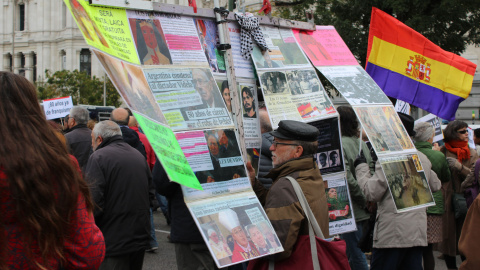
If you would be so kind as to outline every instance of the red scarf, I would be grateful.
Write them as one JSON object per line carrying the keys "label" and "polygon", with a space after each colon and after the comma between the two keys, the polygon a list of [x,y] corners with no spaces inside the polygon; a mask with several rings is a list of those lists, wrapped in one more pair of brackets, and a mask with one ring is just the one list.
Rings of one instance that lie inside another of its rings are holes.
{"label": "red scarf", "polygon": [[446,142],[445,145],[446,149],[452,153],[456,154],[457,158],[459,162],[463,162],[464,160],[468,160],[470,157],[470,150],[468,146],[468,142],[466,141],[449,141],[451,142]]}

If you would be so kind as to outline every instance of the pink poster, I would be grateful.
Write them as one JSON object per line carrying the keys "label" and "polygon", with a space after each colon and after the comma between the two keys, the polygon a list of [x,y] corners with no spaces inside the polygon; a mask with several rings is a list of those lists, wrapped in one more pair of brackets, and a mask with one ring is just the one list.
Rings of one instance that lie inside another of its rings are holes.
{"label": "pink poster", "polygon": [[358,65],[357,61],[344,42],[333,26],[316,26],[316,31],[309,31],[293,29],[294,34],[297,41],[311,61],[312,61],[314,66],[329,66],[352,65]]}

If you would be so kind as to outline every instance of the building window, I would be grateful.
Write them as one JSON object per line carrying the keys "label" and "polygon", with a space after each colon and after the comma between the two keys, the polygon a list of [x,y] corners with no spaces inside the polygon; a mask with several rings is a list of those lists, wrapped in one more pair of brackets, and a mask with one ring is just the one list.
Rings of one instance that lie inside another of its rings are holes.
{"label": "building window", "polygon": [[32,63],[33,67],[32,66],[33,70],[33,82],[36,82],[37,78],[37,54],[35,53],[33,53],[33,59]]}
{"label": "building window", "polygon": [[20,61],[20,65],[19,74],[20,75],[24,77],[25,77],[25,63],[26,59],[25,58],[25,54],[21,53]]}
{"label": "building window", "polygon": [[10,71],[13,72],[14,72],[13,69],[13,59],[12,54],[9,54],[9,63]]}
{"label": "building window", "polygon": [[19,4],[19,26],[18,30],[20,31],[24,31],[25,29],[25,5],[23,4]]}
{"label": "building window", "polygon": [[91,53],[89,49],[82,49],[80,53],[80,70],[81,72],[84,71],[89,75],[91,75]]}
{"label": "building window", "polygon": [[64,2],[62,2],[62,29],[66,28],[66,22],[67,14],[67,10],[66,6]]}
{"label": "building window", "polygon": [[63,49],[60,53],[61,66],[61,70],[65,70],[66,68],[66,53]]}

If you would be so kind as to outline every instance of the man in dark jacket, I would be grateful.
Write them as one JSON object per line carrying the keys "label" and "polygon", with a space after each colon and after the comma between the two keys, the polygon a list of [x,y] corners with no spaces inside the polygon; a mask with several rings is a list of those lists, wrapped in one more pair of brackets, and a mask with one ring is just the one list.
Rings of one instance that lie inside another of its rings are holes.
{"label": "man in dark jacket", "polygon": [[128,127],[129,118],[130,116],[127,110],[123,108],[117,108],[112,111],[110,118],[110,120],[118,124],[120,127],[122,134],[123,140],[131,146],[136,149],[147,159],[147,155],[143,144],[140,140],[139,135],[133,130]]}
{"label": "man in dark jacket", "polygon": [[65,136],[70,153],[77,159],[80,167],[83,171],[92,152],[91,143],[91,131],[86,125],[89,119],[89,113],[87,109],[78,106],[74,106],[74,107],[70,109],[70,114],[68,120],[66,124],[69,131]]}
{"label": "man in dark jacket", "polygon": [[267,175],[272,167],[272,154],[269,148],[271,147],[274,137],[269,133],[273,130],[270,121],[269,116],[266,110],[262,109],[259,111],[260,123],[260,127],[262,135],[261,155],[260,158],[258,172],[258,178],[265,188],[269,189],[272,184],[272,178],[266,178],[265,175]]}
{"label": "man in dark jacket", "polygon": [[162,165],[157,158],[153,171],[153,178],[157,192],[162,195],[166,196],[168,203],[168,213],[170,214],[171,224],[170,240],[175,244],[175,251],[178,270],[199,269],[205,269],[210,270],[216,269],[214,261],[185,203],[180,184],[170,181]]}
{"label": "man in dark jacket", "polygon": [[152,176],[145,158],[136,150],[123,141],[121,130],[117,124],[108,120],[97,123],[92,133],[92,144],[94,151],[90,158],[85,170],[86,178],[91,187],[92,196],[97,207],[94,212],[95,222],[104,235],[106,247],[105,259],[99,269],[142,269],[144,253],[149,246],[150,232],[150,216],[149,209],[154,198]]}

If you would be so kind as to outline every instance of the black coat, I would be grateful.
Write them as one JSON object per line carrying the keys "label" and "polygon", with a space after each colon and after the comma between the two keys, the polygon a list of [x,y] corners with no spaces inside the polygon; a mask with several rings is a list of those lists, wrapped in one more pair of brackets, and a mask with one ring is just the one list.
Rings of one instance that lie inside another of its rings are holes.
{"label": "black coat", "polygon": [[152,176],[145,158],[136,150],[123,141],[122,136],[118,135],[104,140],[90,157],[85,172],[87,180],[91,187],[92,195],[96,205],[94,213],[96,223],[104,235],[106,246],[106,257],[123,255],[138,251],[149,247],[150,231],[150,212],[151,202],[154,197]]}
{"label": "black coat", "polygon": [[83,124],[79,124],[72,128],[65,136],[70,153],[76,158],[82,171],[84,171],[85,167],[92,152],[92,145],[91,130],[87,126]]}
{"label": "black coat", "polygon": [[272,169],[273,165],[272,164],[272,154],[270,150],[269,149],[273,142],[274,137],[268,132],[262,134],[261,156],[260,157],[259,167],[258,178],[260,181],[264,186],[264,187],[268,189],[272,184],[273,180],[270,178],[266,178],[265,175],[269,173],[270,169]]}
{"label": "black coat", "polygon": [[183,195],[181,187],[178,183],[172,182],[169,180],[165,171],[158,159],[157,158],[152,174],[156,189],[158,193],[166,197],[168,201],[168,211],[171,221],[171,227],[170,238],[173,243],[205,243],[184,201]]}
{"label": "black coat", "polygon": [[143,144],[140,140],[138,134],[133,130],[125,126],[120,126],[122,133],[123,140],[131,146],[139,151],[145,158],[146,159],[147,157],[145,148]]}

